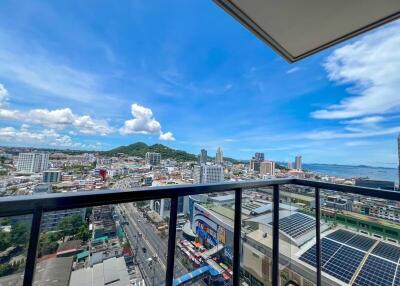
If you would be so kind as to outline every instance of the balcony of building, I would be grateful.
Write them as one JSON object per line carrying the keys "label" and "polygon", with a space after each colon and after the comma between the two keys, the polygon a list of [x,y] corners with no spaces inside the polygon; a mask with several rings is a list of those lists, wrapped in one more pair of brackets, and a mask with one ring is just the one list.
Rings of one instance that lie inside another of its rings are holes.
{"label": "balcony of building", "polygon": [[[371,198],[379,199],[389,205],[397,205],[400,200],[400,192],[296,179],[277,179],[273,180],[201,185],[180,185],[119,191],[115,190],[8,197],[0,198],[0,216],[11,225],[20,229],[7,252],[19,252],[21,259],[10,264],[20,268],[18,272],[0,278],[2,285],[243,285],[398,285],[400,277],[398,270],[400,259],[400,226],[398,222],[365,215],[360,209],[355,209],[357,202],[365,204]],[[52,245],[46,245],[45,238],[58,232],[43,227],[48,219],[56,219],[54,213],[78,210],[88,213],[88,237],[75,234],[67,228],[60,236],[58,249],[49,250]],[[341,203],[334,207],[325,204],[333,194],[352,201],[353,209],[343,208]],[[155,212],[154,207],[162,199],[165,210]],[[1,256],[2,262],[6,262],[8,253],[3,252]],[[150,215],[154,212],[161,216],[161,220]],[[138,279],[131,278],[136,270]],[[183,217],[185,225],[180,225]]]}

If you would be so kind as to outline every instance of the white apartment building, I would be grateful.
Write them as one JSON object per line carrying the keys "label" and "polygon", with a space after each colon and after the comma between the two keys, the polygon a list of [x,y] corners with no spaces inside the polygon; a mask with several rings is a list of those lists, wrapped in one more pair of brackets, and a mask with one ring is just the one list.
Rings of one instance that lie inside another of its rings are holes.
{"label": "white apartment building", "polygon": [[209,165],[201,164],[203,165],[198,165],[194,166],[194,171],[193,175],[194,183],[205,183],[203,184],[212,183],[216,183],[223,182],[224,180],[224,168],[220,165]]}
{"label": "white apartment building", "polygon": [[36,173],[41,172],[48,169],[49,165],[49,153],[40,153],[33,152],[29,153],[19,153],[17,164],[17,170],[18,172],[29,173]]}
{"label": "white apartment building", "polygon": [[147,152],[145,156],[145,160],[147,165],[155,166],[160,165],[161,159],[161,155],[160,153],[152,152]]}

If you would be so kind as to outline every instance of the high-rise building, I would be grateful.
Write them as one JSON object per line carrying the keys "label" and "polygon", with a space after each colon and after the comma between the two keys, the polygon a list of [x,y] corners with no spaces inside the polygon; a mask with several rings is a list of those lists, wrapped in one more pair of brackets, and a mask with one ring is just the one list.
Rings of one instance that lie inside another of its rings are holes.
{"label": "high-rise building", "polygon": [[217,149],[215,162],[217,163],[215,164],[223,164],[223,151],[219,146]]}
{"label": "high-rise building", "polygon": [[47,170],[43,172],[43,182],[46,183],[56,183],[61,181],[61,171],[59,170]]}
{"label": "high-rise building", "polygon": [[198,156],[198,163],[199,165],[204,164],[206,164],[207,160],[207,150],[203,149],[201,149],[201,153]]}
{"label": "high-rise building", "polygon": [[145,156],[145,160],[147,165],[154,166],[160,165],[161,159],[161,155],[160,153],[152,152],[147,152]]}
{"label": "high-rise building", "polygon": [[300,170],[302,170],[302,157],[299,155],[295,157],[295,169]]}
{"label": "high-rise building", "polygon": [[263,175],[274,176],[275,174],[275,162],[271,161],[264,161],[260,163],[260,174]]}
{"label": "high-rise building", "polygon": [[17,171],[19,172],[32,173],[36,173],[41,172],[48,169],[49,163],[49,153],[38,153],[33,152],[29,153],[19,153],[17,164]]}
{"label": "high-rise building", "polygon": [[249,167],[250,171],[255,171],[260,172],[260,163],[264,161],[265,159],[265,155],[264,153],[256,152],[254,158],[253,156],[249,163]]}
{"label": "high-rise building", "polygon": [[254,159],[255,159],[261,162],[265,160],[265,154],[263,153],[256,152],[258,153],[255,153]]}
{"label": "high-rise building", "polygon": [[253,171],[259,172],[260,170],[260,161],[253,158],[253,159],[250,160],[249,167],[250,170]]}
{"label": "high-rise building", "polygon": [[194,183],[205,183],[203,184],[212,183],[216,183],[223,182],[224,178],[224,171],[223,166],[219,165],[209,165],[201,164],[203,165],[198,165],[194,166],[194,174],[193,172]]}

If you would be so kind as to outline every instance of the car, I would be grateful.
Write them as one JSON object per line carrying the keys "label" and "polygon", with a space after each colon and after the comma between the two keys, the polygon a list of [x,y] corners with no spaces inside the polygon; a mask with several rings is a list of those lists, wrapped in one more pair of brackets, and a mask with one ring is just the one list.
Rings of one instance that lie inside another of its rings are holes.
{"label": "car", "polygon": [[142,252],[145,253],[147,252],[147,249],[144,247],[142,247]]}

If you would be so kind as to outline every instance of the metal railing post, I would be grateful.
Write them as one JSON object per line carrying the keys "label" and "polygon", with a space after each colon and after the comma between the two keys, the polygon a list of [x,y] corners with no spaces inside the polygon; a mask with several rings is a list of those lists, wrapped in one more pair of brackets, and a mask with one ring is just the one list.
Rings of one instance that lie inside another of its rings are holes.
{"label": "metal railing post", "polygon": [[34,279],[34,275],[36,262],[38,245],[39,241],[41,221],[43,212],[42,208],[36,208],[33,214],[31,229],[27,256],[23,284],[25,286],[32,286]]}
{"label": "metal railing post", "polygon": [[272,254],[273,252],[272,263],[272,286],[278,286],[279,284],[279,249],[279,205],[280,201],[279,194],[279,185],[273,185],[273,242],[272,247],[273,245]]}
{"label": "metal railing post", "polygon": [[170,218],[169,221],[169,225],[168,248],[167,260],[166,279],[166,286],[173,286],[174,272],[175,251],[176,243],[176,232],[177,218],[178,200],[178,196],[175,196],[171,198]]}
{"label": "metal railing post", "polygon": [[320,230],[320,190],[317,186],[317,188],[315,188],[315,202],[316,222],[316,258],[317,278],[317,286],[321,286],[321,270],[322,266],[321,261],[321,251]]}
{"label": "metal railing post", "polygon": [[240,188],[235,190],[235,206],[234,225],[233,258],[233,284],[234,286],[238,286],[240,281],[240,254],[241,232],[241,218],[242,196],[242,189]]}

